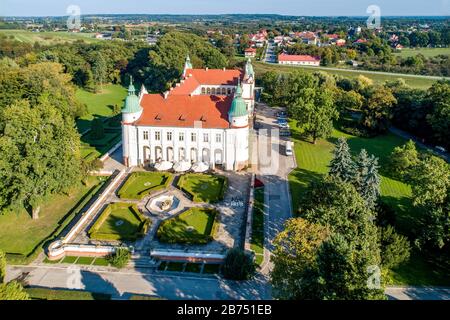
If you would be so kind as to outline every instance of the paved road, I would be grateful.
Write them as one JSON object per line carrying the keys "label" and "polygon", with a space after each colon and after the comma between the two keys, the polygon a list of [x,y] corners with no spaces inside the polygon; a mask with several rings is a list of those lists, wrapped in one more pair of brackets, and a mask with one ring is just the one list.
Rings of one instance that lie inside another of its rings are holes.
{"label": "paved road", "polygon": [[[348,69],[331,67],[327,67],[319,66],[321,67],[308,66],[304,66],[298,65],[300,66],[292,66],[294,67],[303,68],[307,68],[321,70],[351,72],[352,72],[360,74],[373,74],[393,76],[404,77],[419,78],[432,80],[449,79],[448,77],[430,76],[412,74],[394,73],[378,71],[374,71],[358,69]],[[269,64],[274,64],[278,65],[279,64],[275,61],[270,61],[272,62],[263,62]]]}
{"label": "paved road", "polygon": [[270,299],[270,290],[267,284],[267,279],[261,276],[254,280],[246,282],[237,282],[224,280],[217,277],[193,277],[163,274],[148,270],[112,271],[103,271],[99,268],[89,267],[83,267],[78,271],[64,267],[48,265],[50,266],[8,266],[6,282],[19,277],[29,285],[65,289],[80,289],[88,291],[111,294],[115,299],[126,299],[132,294],[142,294],[162,297],[170,300],[185,299],[204,300],[208,299],[217,300],[251,300]]}
{"label": "paved road", "polygon": [[430,287],[390,287],[385,290],[386,294],[390,300],[450,300],[450,288]]}
{"label": "paved road", "polygon": [[[264,262],[261,268],[262,273],[266,275],[270,272],[272,265],[270,262],[270,253],[273,249],[272,241],[278,233],[284,229],[284,224],[286,220],[292,217],[291,199],[289,189],[287,177],[291,170],[296,167],[294,156],[284,156],[286,141],[287,139],[274,135],[272,129],[277,129],[275,113],[278,109],[270,108],[263,104],[259,104],[257,108],[257,120],[260,128],[258,138],[259,142],[258,153],[259,157],[258,166],[258,177],[262,180],[265,185],[265,202],[266,206],[265,213],[265,239]],[[267,154],[267,158],[263,156]]]}

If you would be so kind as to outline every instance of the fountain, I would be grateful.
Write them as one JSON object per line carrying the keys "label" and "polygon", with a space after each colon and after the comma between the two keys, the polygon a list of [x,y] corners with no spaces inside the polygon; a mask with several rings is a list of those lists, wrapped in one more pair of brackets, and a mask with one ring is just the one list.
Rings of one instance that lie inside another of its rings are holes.
{"label": "fountain", "polygon": [[154,214],[173,214],[176,209],[178,208],[180,201],[175,195],[168,193],[166,193],[151,199],[149,201],[147,204],[147,209]]}

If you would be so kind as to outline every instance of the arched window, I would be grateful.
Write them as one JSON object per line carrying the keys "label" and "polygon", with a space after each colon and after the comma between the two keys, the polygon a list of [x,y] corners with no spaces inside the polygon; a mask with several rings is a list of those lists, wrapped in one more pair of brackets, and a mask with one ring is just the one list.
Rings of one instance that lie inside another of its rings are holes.
{"label": "arched window", "polygon": [[206,88],[204,87],[202,87],[201,92],[202,94],[206,94]]}
{"label": "arched window", "polygon": [[211,90],[208,86],[207,90],[207,94],[210,95],[211,94]]}
{"label": "arched window", "polygon": [[211,93],[213,95],[217,94],[216,93],[216,88],[212,88]]}
{"label": "arched window", "polygon": [[228,94],[226,92],[226,88],[222,88],[222,94],[224,95]]}

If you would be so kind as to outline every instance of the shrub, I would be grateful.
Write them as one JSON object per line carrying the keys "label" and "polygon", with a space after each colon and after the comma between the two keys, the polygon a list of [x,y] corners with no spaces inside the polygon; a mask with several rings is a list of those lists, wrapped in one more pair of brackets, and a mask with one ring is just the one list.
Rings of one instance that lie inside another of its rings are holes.
{"label": "shrub", "polygon": [[391,225],[386,226],[378,229],[378,235],[381,251],[382,265],[389,269],[394,268],[405,262],[409,259],[410,255],[410,246],[409,242],[405,236],[399,235]]}
{"label": "shrub", "polygon": [[244,251],[237,248],[233,248],[228,251],[222,268],[222,272],[223,276],[227,279],[234,280],[246,280],[250,279],[253,275],[255,271],[255,266],[252,257]]}
{"label": "shrub", "polygon": [[128,263],[131,257],[131,254],[129,250],[125,248],[118,248],[115,253],[108,257],[108,259],[107,259],[111,265],[119,269],[125,267]]}

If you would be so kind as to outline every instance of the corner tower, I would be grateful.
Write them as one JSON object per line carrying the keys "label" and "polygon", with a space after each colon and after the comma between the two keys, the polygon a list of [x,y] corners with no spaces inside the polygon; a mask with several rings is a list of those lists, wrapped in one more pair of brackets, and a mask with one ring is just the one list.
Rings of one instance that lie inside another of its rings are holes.
{"label": "corner tower", "polygon": [[140,101],[139,97],[135,94],[135,88],[132,82],[132,78],[130,76],[130,84],[128,90],[128,94],[125,100],[124,106],[122,110],[122,138],[123,160],[123,164],[128,167],[138,165],[137,138],[137,130],[133,123],[141,117],[143,109],[140,105]]}

